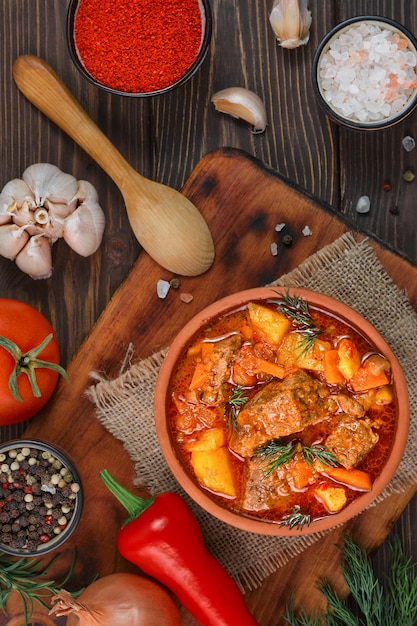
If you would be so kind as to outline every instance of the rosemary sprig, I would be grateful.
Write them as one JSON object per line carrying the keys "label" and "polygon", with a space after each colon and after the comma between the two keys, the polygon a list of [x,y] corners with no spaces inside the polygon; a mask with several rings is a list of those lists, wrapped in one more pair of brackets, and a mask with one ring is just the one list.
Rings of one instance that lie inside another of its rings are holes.
{"label": "rosemary sprig", "polygon": [[309,526],[311,522],[311,518],[310,514],[302,510],[300,506],[297,505],[292,508],[292,510],[281,519],[279,525],[288,527],[289,529],[293,529],[302,530],[305,525]]}
{"label": "rosemary sprig", "polygon": [[314,346],[316,340],[322,331],[317,325],[310,312],[307,301],[295,295],[291,297],[288,290],[283,294],[276,292],[279,298],[269,300],[269,302],[276,305],[277,311],[282,313],[291,320],[295,332],[300,334],[302,338],[300,342],[300,346],[301,350],[300,355],[305,353]]}
{"label": "rosemary sprig", "polygon": [[[0,609],[7,618],[7,613],[6,606],[11,592],[14,591],[19,595],[22,601],[24,618],[25,622],[22,626],[27,626],[31,618],[34,611],[34,601],[40,603],[44,608],[49,609],[46,599],[51,595],[55,594],[66,585],[73,573],[76,559],[76,551],[74,551],[72,561],[68,572],[63,581],[57,583],[53,580],[48,580],[47,575],[59,556],[58,554],[44,567],[37,559],[28,559],[24,557],[15,561],[11,560],[6,554],[0,552]],[[75,594],[71,594],[75,596],[80,594],[81,590]]]}
{"label": "rosemary sprig", "polygon": [[239,410],[248,400],[248,396],[244,395],[244,388],[238,385],[233,388],[231,396],[228,401],[228,405],[231,407],[230,414],[231,423],[233,428],[236,429],[236,421]]}
{"label": "rosemary sprig", "polygon": [[380,582],[373,571],[372,563],[366,552],[356,544],[352,537],[347,535],[343,547],[342,570],[345,581],[351,593],[352,599],[356,604],[363,618],[359,620],[350,609],[346,601],[339,598],[327,580],[320,581],[318,587],[327,601],[327,611],[320,611],[309,617],[302,607],[296,608],[293,600],[283,616],[290,626],[363,626],[391,626],[396,623],[405,626],[413,626],[417,619],[417,575],[414,564],[405,555],[398,537],[394,536],[390,543],[390,567],[385,586]]}
{"label": "rosemary sprig", "polygon": [[311,446],[303,446],[298,442],[291,442],[287,444],[282,444],[279,439],[274,439],[259,447],[254,452],[254,456],[259,456],[264,458],[266,462],[266,466],[264,475],[267,477],[282,465],[289,462],[294,456],[299,449],[301,451],[304,460],[308,465],[313,466],[315,459],[324,464],[335,467],[338,463],[336,456],[324,446],[319,444],[314,444]]}

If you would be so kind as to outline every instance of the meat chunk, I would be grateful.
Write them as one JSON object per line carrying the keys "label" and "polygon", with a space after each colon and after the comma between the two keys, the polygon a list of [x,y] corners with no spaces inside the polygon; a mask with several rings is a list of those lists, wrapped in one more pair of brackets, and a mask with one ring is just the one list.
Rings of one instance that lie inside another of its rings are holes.
{"label": "meat chunk", "polygon": [[265,463],[264,459],[255,456],[247,460],[247,468],[245,486],[242,505],[245,510],[256,511],[262,511],[272,509],[279,505],[283,498],[288,498],[290,491],[287,484],[284,471],[278,472],[274,472],[268,475],[265,474]]}
{"label": "meat chunk", "polygon": [[366,411],[362,403],[350,396],[343,394],[333,394],[333,398],[337,401],[343,413],[361,418],[365,415]]}
{"label": "meat chunk", "polygon": [[358,465],[361,461],[375,445],[379,438],[377,434],[373,432],[372,428],[366,420],[356,418],[345,414],[334,429],[326,439],[325,444],[328,449],[336,456],[338,460],[346,469],[350,469]]}
{"label": "meat chunk", "polygon": [[302,370],[290,374],[283,380],[274,380],[263,387],[245,406],[238,414],[236,428],[231,435],[230,446],[236,453],[244,457],[251,456],[256,448],[272,439],[277,439],[300,431],[308,425],[320,421],[337,410],[337,403],[330,397],[326,386]]}
{"label": "meat chunk", "polygon": [[210,379],[204,384],[201,390],[201,401],[208,405],[216,405],[227,400],[227,391],[226,384],[230,377],[231,373],[231,366],[234,356],[242,344],[242,336],[239,334],[234,334],[214,343],[213,352],[211,356],[213,363]]}

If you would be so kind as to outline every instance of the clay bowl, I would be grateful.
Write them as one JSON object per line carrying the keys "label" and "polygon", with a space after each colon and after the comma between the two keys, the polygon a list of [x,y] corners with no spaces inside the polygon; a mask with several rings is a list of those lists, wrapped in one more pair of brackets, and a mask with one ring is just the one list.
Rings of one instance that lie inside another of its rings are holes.
{"label": "clay bowl", "polygon": [[170,382],[180,357],[193,341],[195,334],[219,316],[246,306],[249,301],[261,302],[277,297],[277,292],[286,293],[287,289],[266,287],[244,291],[224,298],[210,305],[190,320],[174,339],[163,362],[157,379],[154,404],[156,429],[163,454],[170,469],[180,485],[195,502],[215,517],[230,525],[247,531],[267,535],[286,536],[303,535],[323,531],[346,522],[364,510],[383,490],[387,486],[394,474],[401,459],[406,445],[409,425],[409,402],[406,381],[399,363],[390,347],[376,329],[356,311],[334,299],[318,293],[296,288],[288,290],[289,294],[304,299],[312,310],[322,311],[346,323],[374,346],[375,350],[386,357],[390,361],[396,413],[396,424],[390,445],[382,469],[373,482],[371,490],[363,493],[340,511],[312,521],[310,525],[305,524],[301,529],[296,527],[291,528],[276,521],[267,521],[230,510],[221,505],[209,492],[198,484],[195,478],[182,462],[168,420],[168,401],[170,390]]}
{"label": "clay bowl", "polygon": [[[318,46],[313,59],[312,77],[313,87],[319,103],[321,107],[331,120],[338,124],[354,130],[382,130],[402,121],[417,107],[417,88],[402,90],[401,97],[405,98],[401,106],[392,107],[378,119],[372,118],[372,113],[363,118],[363,112],[366,108],[359,109],[359,114],[355,109],[357,96],[352,96],[349,90],[356,89],[356,77],[342,78],[340,72],[352,72],[354,67],[359,67],[358,63],[352,63],[352,56],[329,69],[324,66],[330,49],[338,46],[345,36],[353,32],[357,33],[359,28],[376,28],[385,33],[390,33],[408,43],[405,51],[417,59],[417,40],[413,34],[401,24],[388,18],[380,16],[357,16],[344,21],[327,33]],[[394,73],[401,71],[399,66],[396,66],[393,60],[395,56],[393,52],[385,53],[381,52],[381,57],[376,61],[366,59],[361,62],[362,70],[366,72],[374,70],[375,66],[385,72],[386,62],[391,61],[394,65]],[[352,106],[350,111],[345,113],[341,108],[338,96],[343,97],[344,101],[351,99]],[[356,54],[362,48],[362,44],[351,44],[349,50]],[[376,106],[374,96],[369,98],[369,106]],[[375,85],[381,85],[389,78],[376,80]],[[335,76],[326,77],[326,71],[333,71]],[[359,91],[363,98],[364,90],[361,85]],[[337,86],[341,84],[341,90],[337,96]],[[330,90],[333,94],[329,96],[329,85],[333,85]],[[416,66],[412,75],[416,75]],[[374,44],[367,42],[372,48]]]}

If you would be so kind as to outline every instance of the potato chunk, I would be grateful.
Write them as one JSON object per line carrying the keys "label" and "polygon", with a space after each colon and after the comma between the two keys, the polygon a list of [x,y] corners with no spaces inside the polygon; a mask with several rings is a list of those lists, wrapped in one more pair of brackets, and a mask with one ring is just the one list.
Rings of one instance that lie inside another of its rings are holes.
{"label": "potato chunk", "polygon": [[339,344],[338,349],[338,353],[339,359],[338,368],[345,378],[345,379],[350,380],[359,369],[361,365],[361,357],[354,343],[349,339],[342,339]]}
{"label": "potato chunk", "polygon": [[274,346],[278,346],[281,342],[284,336],[288,331],[291,325],[290,320],[283,314],[256,303],[249,302],[248,306],[249,316],[252,325],[261,338],[271,345]]}
{"label": "potato chunk", "polygon": [[347,502],[347,499],[345,491],[343,487],[333,487],[325,483],[320,484],[316,491],[316,497],[323,503],[330,513],[335,513],[343,509]]}
{"label": "potato chunk", "polygon": [[226,496],[234,498],[237,494],[234,484],[228,453],[225,447],[221,447],[214,450],[199,450],[191,452],[191,461],[198,483],[216,493],[220,493]]}
{"label": "potato chunk", "polygon": [[209,451],[214,450],[221,447],[225,445],[225,436],[223,428],[214,428],[202,431],[199,435],[194,441],[190,441],[185,444],[185,449],[190,452],[199,451]]}

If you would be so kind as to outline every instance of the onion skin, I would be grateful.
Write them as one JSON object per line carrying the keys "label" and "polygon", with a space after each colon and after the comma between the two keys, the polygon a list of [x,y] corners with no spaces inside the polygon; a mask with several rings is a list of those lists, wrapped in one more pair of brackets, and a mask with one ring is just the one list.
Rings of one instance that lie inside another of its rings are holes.
{"label": "onion skin", "polygon": [[179,610],[175,602],[166,590],[157,583],[143,576],[122,572],[108,575],[98,579],[85,588],[77,599],[72,598],[67,592],[61,592],[52,598],[53,607],[50,612],[58,616],[67,615],[66,626],[181,626],[181,620]]}

